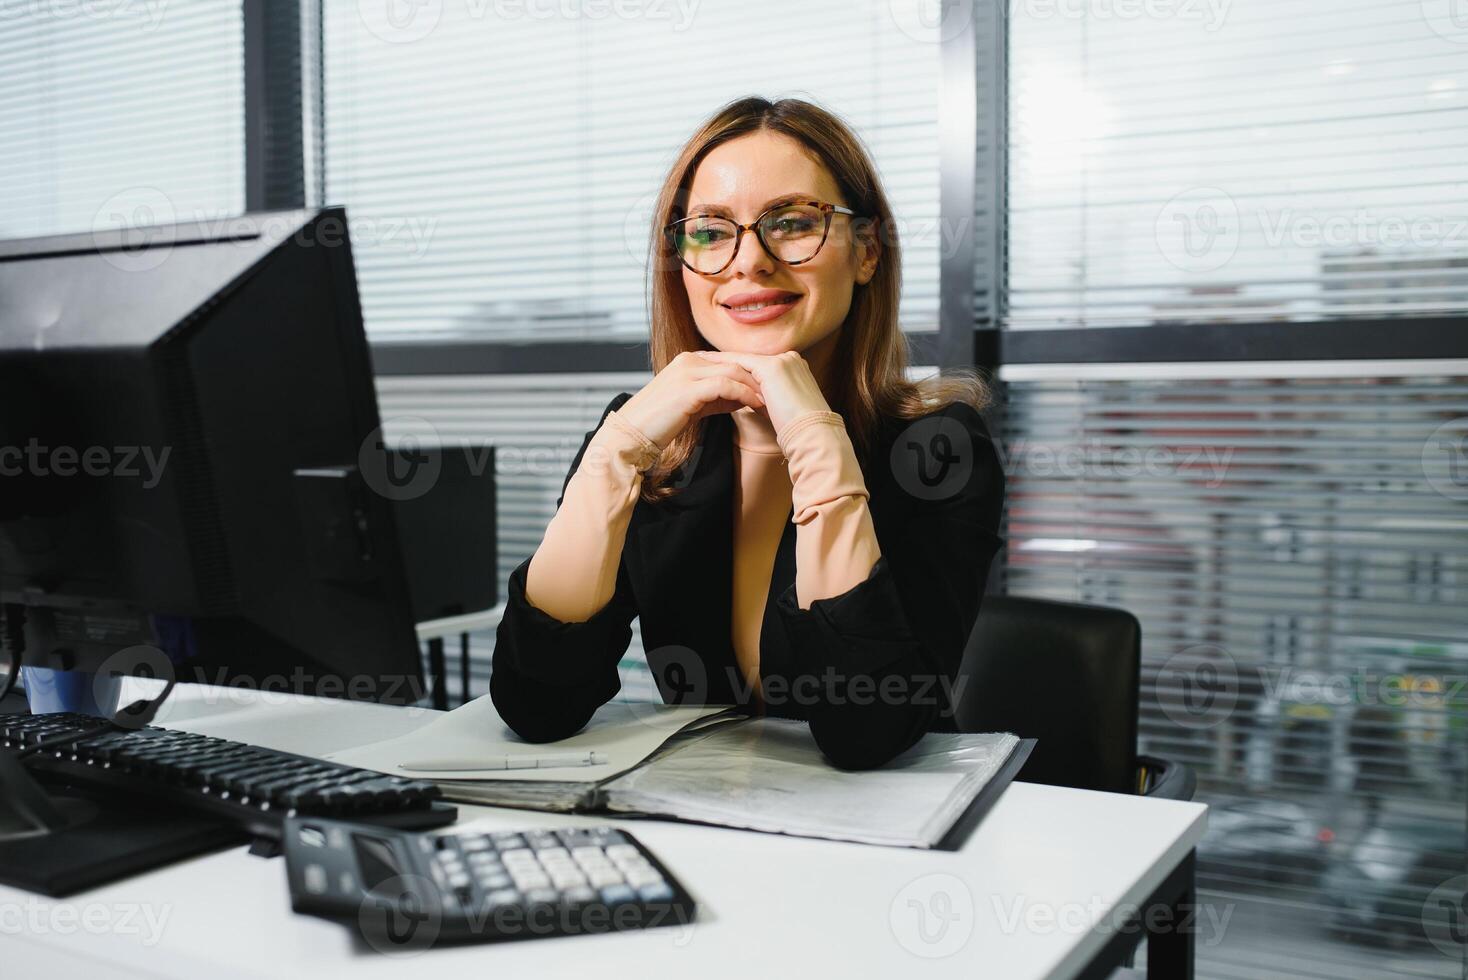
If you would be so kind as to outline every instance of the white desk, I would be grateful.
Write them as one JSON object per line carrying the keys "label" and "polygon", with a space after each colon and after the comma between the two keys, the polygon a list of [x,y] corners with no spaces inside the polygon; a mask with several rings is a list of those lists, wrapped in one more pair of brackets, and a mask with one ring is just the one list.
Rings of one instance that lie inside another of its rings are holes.
{"label": "white desk", "polygon": [[[243,847],[191,860],[62,901],[0,887],[0,960],[6,977],[312,978],[430,978],[677,977],[700,978],[957,976],[1010,979],[1081,976],[1116,933],[1106,922],[1119,907],[1142,905],[1169,878],[1175,880],[1204,832],[1206,806],[1016,783],[1010,788],[959,852],[928,852],[799,839],[656,821],[612,821],[634,832],[686,883],[699,903],[699,918],[692,926],[381,955],[353,941],[344,927],[291,913],[282,860],[252,857]],[[383,726],[390,708],[285,698],[272,711],[241,706],[239,692],[231,694],[230,735],[242,738],[255,714],[260,742],[286,747],[300,739],[307,719],[341,719],[326,742]],[[462,806],[460,825],[502,829],[610,822],[522,811]],[[170,713],[198,728],[201,711],[185,697]]]}

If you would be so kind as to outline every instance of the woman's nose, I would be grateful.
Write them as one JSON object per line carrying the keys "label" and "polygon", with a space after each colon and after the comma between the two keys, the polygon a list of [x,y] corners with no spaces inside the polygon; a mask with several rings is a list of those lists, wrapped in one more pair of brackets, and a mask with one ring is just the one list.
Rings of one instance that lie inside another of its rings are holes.
{"label": "woman's nose", "polygon": [[750,278],[773,273],[776,262],[753,231],[747,231],[743,233],[736,256],[728,271],[732,275],[741,273]]}

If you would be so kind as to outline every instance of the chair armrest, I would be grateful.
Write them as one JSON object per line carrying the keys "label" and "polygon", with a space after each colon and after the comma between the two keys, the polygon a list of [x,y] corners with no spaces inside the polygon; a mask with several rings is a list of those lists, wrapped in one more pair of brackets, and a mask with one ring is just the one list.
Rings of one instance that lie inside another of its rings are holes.
{"label": "chair armrest", "polygon": [[1148,756],[1138,756],[1141,793],[1150,798],[1190,801],[1195,795],[1197,783],[1196,775],[1190,767],[1179,762]]}

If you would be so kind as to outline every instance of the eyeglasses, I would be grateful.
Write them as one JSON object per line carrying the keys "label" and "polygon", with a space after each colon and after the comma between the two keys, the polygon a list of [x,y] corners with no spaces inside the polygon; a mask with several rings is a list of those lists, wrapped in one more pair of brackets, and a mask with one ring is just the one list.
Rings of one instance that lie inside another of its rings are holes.
{"label": "eyeglasses", "polygon": [[752,230],[768,254],[786,265],[797,265],[811,261],[820,250],[828,235],[833,214],[855,215],[853,210],[833,204],[813,201],[796,201],[777,205],[765,211],[748,225],[741,225],[728,218],[711,215],[695,215],[670,223],[664,230],[673,249],[687,268],[701,275],[716,275],[730,266],[737,254],[744,232]]}

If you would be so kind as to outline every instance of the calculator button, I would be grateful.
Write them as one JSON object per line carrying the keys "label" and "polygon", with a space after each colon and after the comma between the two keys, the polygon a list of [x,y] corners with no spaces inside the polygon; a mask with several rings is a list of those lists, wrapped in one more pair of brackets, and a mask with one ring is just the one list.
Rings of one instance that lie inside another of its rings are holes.
{"label": "calculator button", "polygon": [[563,860],[570,860],[570,852],[564,848],[557,845],[546,847],[537,851],[537,857],[543,862],[548,863],[552,861]]}
{"label": "calculator button", "polygon": [[511,875],[514,880],[516,887],[527,891],[533,889],[549,887],[551,883],[550,877],[541,872],[530,872],[518,874],[512,871]]}
{"label": "calculator button", "polygon": [[671,888],[666,882],[660,880],[658,883],[646,885],[638,888],[638,894],[643,901],[651,903],[671,901],[675,896]]}
{"label": "calculator button", "polygon": [[649,868],[645,869],[632,869],[625,872],[626,879],[632,886],[640,888],[655,883],[663,881],[662,876],[654,869]]}
{"label": "calculator button", "polygon": [[560,870],[552,869],[549,874],[555,887],[564,889],[570,887],[584,885],[588,882],[586,876],[574,868],[569,870]]}
{"label": "calculator button", "polygon": [[491,847],[491,843],[488,837],[483,835],[466,835],[460,839],[460,845],[462,850],[469,853],[482,852],[486,851]]}
{"label": "calculator button", "polygon": [[514,833],[502,833],[492,835],[492,840],[495,846],[502,851],[525,846],[524,841],[520,834]]}
{"label": "calculator button", "polygon": [[594,887],[601,888],[618,885],[624,881],[623,876],[615,870],[594,870],[588,869],[587,876]]}
{"label": "calculator button", "polygon": [[552,888],[546,887],[541,888],[528,889],[525,894],[526,901],[530,903],[545,904],[552,904],[556,903],[559,897],[558,891]]}
{"label": "calculator button", "polygon": [[614,861],[618,861],[632,859],[641,859],[641,854],[637,849],[628,844],[613,844],[606,847],[606,853],[608,857]]}
{"label": "calculator button", "polygon": [[617,905],[635,901],[637,897],[636,893],[629,886],[621,884],[601,888],[600,893],[603,901],[608,905]]}
{"label": "calculator button", "polygon": [[507,906],[516,906],[520,904],[520,893],[513,888],[496,890],[485,895],[485,902],[491,908],[495,908]]}
{"label": "calculator button", "polygon": [[511,887],[512,883],[512,879],[508,875],[501,873],[490,874],[482,875],[479,879],[481,886],[488,890],[494,890]]}
{"label": "calculator button", "polygon": [[598,893],[590,887],[583,886],[575,886],[565,889],[563,897],[568,904],[586,904],[598,901],[599,897]]}

